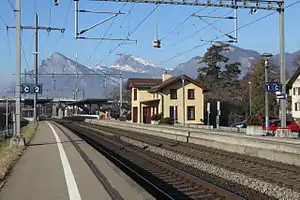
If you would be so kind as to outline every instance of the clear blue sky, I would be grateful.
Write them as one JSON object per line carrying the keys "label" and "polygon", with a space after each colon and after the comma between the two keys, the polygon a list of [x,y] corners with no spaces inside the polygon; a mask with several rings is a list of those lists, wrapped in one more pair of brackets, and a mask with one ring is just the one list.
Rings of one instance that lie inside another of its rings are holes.
{"label": "clear blue sky", "polygon": [[[74,40],[74,7],[73,0],[61,0],[58,7],[53,7],[53,0],[21,0],[22,4],[22,25],[33,25],[34,21],[34,13],[38,11],[40,25],[44,26],[65,27],[67,31],[63,34],[57,31],[47,33],[47,31],[40,31],[39,44],[40,51],[39,60],[40,61],[50,56],[53,51],[62,53],[70,58],[75,59],[76,52],[78,52],[80,63],[93,65],[101,61],[101,65],[111,65],[117,58],[116,53],[126,52],[138,57],[148,60],[155,64],[157,64],[202,43],[200,39],[209,40],[214,39],[215,36],[220,36],[219,32],[212,28],[207,28],[186,40],[187,36],[191,35],[198,29],[202,29],[206,24],[196,17],[192,17],[184,23],[174,32],[163,40],[161,49],[155,49],[151,47],[152,41],[155,37],[156,12],[154,12],[129,38],[138,40],[137,44],[125,44],[120,46],[115,52],[108,56],[110,50],[119,44],[119,41],[103,41],[96,51],[93,53],[94,48],[98,45],[99,41],[95,40]],[[278,14],[274,14],[266,19],[242,29],[238,33],[238,46],[243,48],[256,50],[260,52],[266,52],[279,53],[279,21]],[[121,11],[127,14],[117,16],[107,36],[115,38],[124,38],[130,32],[154,9],[155,5],[149,4],[137,4],[127,3]],[[4,24],[0,18],[0,63],[1,71],[0,78],[4,81],[15,72],[15,29],[11,29],[7,32]],[[163,37],[183,20],[202,7],[184,6],[161,5],[158,10],[158,32],[159,38]],[[285,10],[285,24],[286,52],[292,52],[300,50],[300,26],[298,26],[300,17],[300,3]],[[33,36],[34,32],[31,30],[22,30],[22,36],[24,55],[22,55],[22,69],[33,69]],[[92,2],[84,0],[79,0],[79,9],[90,9],[104,11],[118,11],[125,3],[101,2]],[[208,47],[207,45],[194,50],[163,63],[160,67],[172,68],[196,55],[202,56]],[[13,2],[14,7],[14,0],[1,0],[0,15],[6,24],[11,25],[15,25],[15,18],[11,7],[9,1]],[[111,15],[99,14],[80,13],[79,29],[81,30]],[[265,15],[271,11],[258,11],[253,15],[249,15],[249,9],[240,9],[238,14],[239,16],[238,25],[241,26]],[[207,15],[222,16],[229,12],[231,9],[219,8],[205,8],[198,14]],[[110,21],[86,33],[85,35],[95,37],[102,37],[107,30],[112,21]],[[229,32],[233,30],[233,21],[229,20],[221,20],[213,24],[225,32]],[[285,5],[298,1],[296,0],[288,0]],[[234,16],[232,12],[227,16]],[[215,19],[206,19],[212,21]]]}

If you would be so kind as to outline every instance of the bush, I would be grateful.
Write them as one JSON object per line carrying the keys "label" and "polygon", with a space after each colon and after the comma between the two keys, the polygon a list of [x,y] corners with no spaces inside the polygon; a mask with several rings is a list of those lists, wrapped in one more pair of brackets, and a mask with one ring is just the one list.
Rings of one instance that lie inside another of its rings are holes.
{"label": "bush", "polygon": [[169,117],[167,117],[162,119],[161,119],[159,123],[160,124],[166,124],[170,125],[173,124],[173,120]]}
{"label": "bush", "polygon": [[263,119],[259,116],[261,115],[256,114],[254,115],[252,115],[248,117],[246,123],[247,125],[260,126],[263,124]]}
{"label": "bush", "polygon": [[100,119],[103,120],[105,116],[106,115],[100,115]]}
{"label": "bush", "polygon": [[126,118],[124,117],[120,117],[119,120],[122,121],[126,121]]}
{"label": "bush", "polygon": [[126,120],[130,121],[131,119],[131,113],[127,113],[126,118]]}
{"label": "bush", "polygon": [[159,121],[161,118],[161,114],[154,114],[153,116],[152,114],[151,120],[155,121]]}

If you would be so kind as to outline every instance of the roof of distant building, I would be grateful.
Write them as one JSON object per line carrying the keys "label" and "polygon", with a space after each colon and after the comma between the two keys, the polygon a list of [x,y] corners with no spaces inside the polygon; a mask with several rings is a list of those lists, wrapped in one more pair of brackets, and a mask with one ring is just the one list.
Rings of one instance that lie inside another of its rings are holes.
{"label": "roof of distant building", "polygon": [[183,75],[181,76],[172,77],[163,82],[162,84],[152,87],[151,91],[156,92],[161,90],[177,82],[182,80],[183,78],[186,82],[187,81],[194,84],[199,87],[203,89],[205,93],[207,90],[207,88],[199,82],[185,75]]}
{"label": "roof of distant building", "polygon": [[150,88],[154,86],[158,85],[162,83],[162,79],[154,78],[129,78],[125,87],[127,88],[125,89],[131,89],[133,87],[150,87]]}
{"label": "roof of distant building", "polygon": [[194,84],[199,87],[203,89],[205,93],[207,90],[207,88],[198,81],[191,78],[185,75],[181,75],[183,76],[178,76],[169,78],[163,82],[162,79],[152,78],[129,78],[125,87],[127,88],[125,89],[130,89],[133,87],[147,87],[149,88],[151,92],[156,92],[161,90],[177,82],[182,80],[183,77],[184,79],[184,80]]}
{"label": "roof of distant building", "polygon": [[290,89],[291,88],[292,88],[293,83],[294,83],[300,74],[300,66],[295,72],[291,78],[287,81],[286,88]]}

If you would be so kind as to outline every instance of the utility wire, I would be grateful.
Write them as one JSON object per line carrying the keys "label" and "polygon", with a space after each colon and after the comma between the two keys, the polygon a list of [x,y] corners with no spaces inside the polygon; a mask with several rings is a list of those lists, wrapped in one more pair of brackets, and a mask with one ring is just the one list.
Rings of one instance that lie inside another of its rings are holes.
{"label": "utility wire", "polygon": [[[64,20],[63,27],[66,27],[67,20],[70,12],[72,1],[73,0],[69,0],[69,3],[67,12]],[[64,35],[65,34],[61,34],[61,35],[58,40],[56,44],[55,43],[55,48],[58,46],[61,40]]]}
{"label": "utility wire", "polygon": [[[8,45],[9,56],[11,59],[11,49],[10,40],[8,32],[8,28],[6,31],[7,43],[8,41],[7,45]],[[0,18],[5,27],[7,27],[7,25],[5,21],[4,20],[0,14]]]}
{"label": "utility wire", "polygon": [[[187,50],[183,52],[173,56],[169,58],[164,60],[157,64],[155,65],[160,65],[169,61],[175,58],[183,55],[201,47],[209,44],[225,36],[223,34],[218,36],[217,37],[210,41],[208,41],[204,43],[197,45],[194,47]],[[264,19],[269,17],[269,16],[273,15],[278,12],[277,11],[273,11],[275,12],[269,13],[269,14],[257,19],[250,22],[241,26],[235,30],[231,31],[228,33],[226,34],[230,34],[243,28],[247,27]],[[288,5],[289,6],[285,6],[285,8],[288,8],[293,6],[299,3],[300,3],[300,0],[293,3]]]}
{"label": "utility wire", "polygon": [[10,6],[13,11],[14,16],[16,16],[15,11],[14,5],[13,4],[11,0],[7,0]]}
{"label": "utility wire", "polygon": [[0,14],[0,18],[5,27],[7,27],[7,25],[1,15]]}
{"label": "utility wire", "polygon": [[[84,62],[85,64],[85,66],[88,61],[89,60],[90,60],[92,56],[96,51],[102,43],[103,41],[103,39],[101,39],[97,46],[96,46],[91,54],[85,62]],[[104,34],[103,37],[104,38],[106,37],[112,27],[114,23],[117,18],[115,17],[110,24],[108,28]],[[127,4],[127,1],[126,4],[125,2],[119,10],[121,13],[122,8],[123,10]]]}
{"label": "utility wire", "polygon": [[[144,23],[152,14],[158,7],[157,6],[141,21],[133,30],[133,31],[128,34],[128,38]],[[122,41],[122,42],[117,45],[114,49],[109,52],[108,56],[101,60],[95,65],[97,65],[102,62],[106,59],[114,52],[123,44],[124,44],[125,40]]]}
{"label": "utility wire", "polygon": [[[193,15],[190,15],[187,17],[182,21],[174,28],[170,30],[167,34],[160,39],[160,41],[162,41],[166,39],[168,37],[173,33],[180,27],[189,20],[192,16]],[[195,12],[193,13],[195,14],[200,12],[209,7],[208,5],[199,9]],[[152,47],[150,47],[144,51],[144,53],[148,52],[151,48],[152,50]],[[216,0],[215,4],[217,2]]]}
{"label": "utility wire", "polygon": [[[169,36],[181,26],[189,20],[192,16],[193,15],[190,15],[182,21],[174,28],[170,31],[164,36],[161,38],[161,41],[165,40],[168,36]],[[209,7],[209,5],[206,6],[201,8],[194,13],[195,14],[200,12]],[[215,4],[217,2],[216,0]]]}
{"label": "utility wire", "polygon": [[[192,38],[196,35],[204,30],[210,26],[211,25],[207,25],[197,30],[183,39],[175,43],[169,47],[165,49],[164,49],[159,53],[162,53],[186,41]],[[215,9],[207,15],[213,14],[211,13],[215,12],[218,9],[220,8],[217,8]],[[217,19],[215,20],[210,24],[213,24],[220,20],[221,19]],[[233,12],[232,10],[230,11],[223,16],[223,17],[228,15],[229,14]]]}

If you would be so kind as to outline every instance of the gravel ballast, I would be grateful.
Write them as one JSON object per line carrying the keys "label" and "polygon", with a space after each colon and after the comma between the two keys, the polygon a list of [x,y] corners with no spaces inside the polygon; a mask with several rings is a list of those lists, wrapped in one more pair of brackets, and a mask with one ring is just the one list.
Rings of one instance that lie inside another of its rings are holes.
{"label": "gravel ballast", "polygon": [[208,173],[236,183],[252,189],[265,194],[269,196],[284,200],[291,199],[300,199],[300,193],[296,191],[261,180],[250,177],[245,174],[239,173],[232,171],[210,164],[203,162],[181,154],[158,147],[154,146],[138,141],[121,136],[120,139],[125,142],[132,145],[142,148],[148,146],[146,150],[176,161]]}

